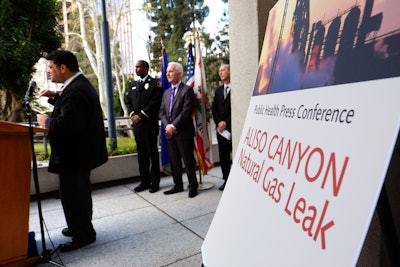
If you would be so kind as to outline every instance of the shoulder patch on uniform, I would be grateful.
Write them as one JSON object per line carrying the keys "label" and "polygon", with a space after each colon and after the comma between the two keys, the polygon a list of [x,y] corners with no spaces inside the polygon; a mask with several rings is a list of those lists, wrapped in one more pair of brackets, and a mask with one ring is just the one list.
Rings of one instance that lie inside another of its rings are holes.
{"label": "shoulder patch on uniform", "polygon": [[157,86],[160,87],[162,87],[162,84],[161,80],[158,80],[157,82]]}

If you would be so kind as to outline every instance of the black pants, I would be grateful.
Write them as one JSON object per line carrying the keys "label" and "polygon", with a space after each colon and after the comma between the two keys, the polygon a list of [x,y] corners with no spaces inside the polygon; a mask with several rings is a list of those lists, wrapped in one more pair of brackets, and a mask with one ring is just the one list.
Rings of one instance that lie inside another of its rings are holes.
{"label": "black pants", "polygon": [[232,141],[228,140],[217,133],[218,146],[219,150],[219,157],[221,169],[223,175],[223,179],[227,181],[230,172],[231,166],[231,161]]}
{"label": "black pants", "polygon": [[90,179],[90,171],[81,171],[79,172],[59,175],[60,187],[59,186],[60,197],[64,212],[67,225],[73,236],[74,241],[85,242],[95,239],[96,233],[93,227],[92,222],[93,207],[91,193],[92,193]]}
{"label": "black pants", "polygon": [[[157,132],[148,127],[146,128],[134,128],[134,133],[137,146],[138,159],[139,167],[139,171],[141,179],[141,183],[153,187],[159,187],[160,179],[160,165],[158,147],[158,129]],[[151,160],[151,166],[149,165]]]}
{"label": "black pants", "polygon": [[176,187],[183,190],[182,169],[182,158],[184,162],[189,184],[189,190],[198,190],[198,183],[196,175],[195,165],[194,150],[194,138],[180,138],[175,135],[168,139],[167,141],[173,179]]}

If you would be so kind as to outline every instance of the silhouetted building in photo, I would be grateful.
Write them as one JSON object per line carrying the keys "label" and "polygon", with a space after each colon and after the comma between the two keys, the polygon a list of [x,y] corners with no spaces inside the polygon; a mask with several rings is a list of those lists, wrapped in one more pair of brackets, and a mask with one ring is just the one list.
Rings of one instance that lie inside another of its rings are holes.
{"label": "silhouetted building in photo", "polygon": [[[346,10],[338,12],[337,16],[328,19],[315,22],[309,28],[310,18],[310,0],[297,0],[292,19],[289,39],[284,39],[283,33],[288,25],[281,26],[277,49],[271,63],[261,62],[253,95],[257,95],[317,87],[379,79],[400,76],[400,28],[395,30],[378,35],[384,18],[384,13],[380,12],[372,15],[374,0],[366,0],[363,11],[358,3]],[[282,64],[292,63],[291,70],[284,74],[279,74],[278,70],[283,69]],[[289,15],[287,4],[283,13],[283,18]],[[291,80],[291,83],[282,83],[282,80]]]}

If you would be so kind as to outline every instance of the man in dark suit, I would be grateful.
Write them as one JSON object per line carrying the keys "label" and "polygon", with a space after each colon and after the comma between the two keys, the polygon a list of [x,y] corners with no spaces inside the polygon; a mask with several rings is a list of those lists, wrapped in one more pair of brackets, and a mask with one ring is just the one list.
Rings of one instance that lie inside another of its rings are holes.
{"label": "man in dark suit", "polygon": [[[136,63],[135,67],[136,73],[140,78],[131,85],[131,89],[126,99],[126,103],[133,126],[135,141],[136,141],[141,182],[138,186],[134,188],[134,192],[140,192],[149,189],[150,194],[159,191],[160,175],[160,168],[158,146],[158,136],[159,132],[158,115],[163,92],[162,88],[161,81],[148,75],[149,67],[148,62],[141,60]],[[150,165],[150,158],[151,160],[151,168]]]}
{"label": "man in dark suit", "polygon": [[220,186],[219,190],[224,190],[230,172],[231,164],[232,141],[231,138],[231,108],[230,85],[230,67],[227,63],[220,66],[219,73],[220,78],[224,84],[218,87],[215,92],[215,96],[213,100],[212,107],[212,113],[214,121],[217,127],[217,137],[219,150],[219,154],[220,164],[223,176],[224,183]]}
{"label": "man in dark suit", "polygon": [[195,131],[192,118],[192,114],[194,107],[194,93],[193,88],[183,83],[182,82],[183,69],[181,64],[171,61],[168,65],[166,75],[169,82],[171,83],[171,87],[163,93],[163,97],[160,109],[159,116],[165,129],[166,136],[174,183],[174,186],[169,190],[163,193],[167,195],[177,193],[183,191],[182,170],[182,158],[184,162],[189,184],[189,198],[195,197],[198,192],[198,184],[195,170],[194,147],[194,141]]}
{"label": "man in dark suit", "polygon": [[62,91],[56,92],[45,90],[39,95],[49,97],[49,101],[54,107],[51,117],[44,114],[37,115],[37,122],[43,127],[47,128],[51,147],[51,153],[48,171],[59,174],[59,192],[68,228],[63,228],[62,234],[72,237],[72,241],[60,246],[62,252],[74,250],[96,241],[96,233],[92,224],[92,205],[90,175],[91,170],[105,163],[108,159],[102,113],[98,95],[96,90],[87,78],[80,72],[77,59],[73,53],[63,50],[57,50],[47,55],[49,66],[49,72],[52,82],[63,83]]}

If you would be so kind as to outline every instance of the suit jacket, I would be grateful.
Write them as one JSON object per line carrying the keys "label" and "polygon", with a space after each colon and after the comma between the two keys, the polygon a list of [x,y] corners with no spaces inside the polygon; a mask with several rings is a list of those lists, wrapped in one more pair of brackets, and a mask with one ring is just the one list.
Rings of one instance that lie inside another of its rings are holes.
{"label": "suit jacket", "polygon": [[[160,80],[147,76],[146,80],[139,86],[139,81],[134,81],[131,86],[131,89],[126,99],[126,103],[130,117],[137,115],[142,119],[142,122],[138,128],[142,128],[151,131],[159,132],[158,116],[163,92],[161,82]],[[135,124],[134,127],[138,127]]]}
{"label": "suit jacket", "polygon": [[105,140],[105,133],[102,112],[97,92],[88,79],[81,74],[77,77],[63,90],[62,94],[57,96],[48,102],[54,105],[54,110],[47,124],[49,129],[48,133],[51,147],[51,154],[48,171],[56,173],[72,173],[78,171],[91,170],[105,163],[108,159],[108,155]]}
{"label": "suit jacket", "polygon": [[[174,98],[172,110],[171,114],[172,120],[170,120],[169,116],[170,96],[172,88],[167,89],[163,94],[162,102],[159,113],[159,117],[162,123],[165,128],[168,124],[173,124],[177,131],[176,136],[180,138],[191,138],[195,135],[195,131],[192,118],[192,113],[194,109],[195,100],[194,99],[194,93],[193,88],[181,82],[177,92]],[[171,138],[171,136],[167,135],[166,136],[167,139]]]}
{"label": "suit jacket", "polygon": [[217,88],[215,92],[215,96],[213,100],[212,107],[213,108],[211,108],[214,121],[217,126],[220,121],[225,121],[226,123],[226,127],[227,131],[232,132],[231,129],[231,96],[230,92],[228,93],[226,98],[224,100],[224,86],[222,85]]}

